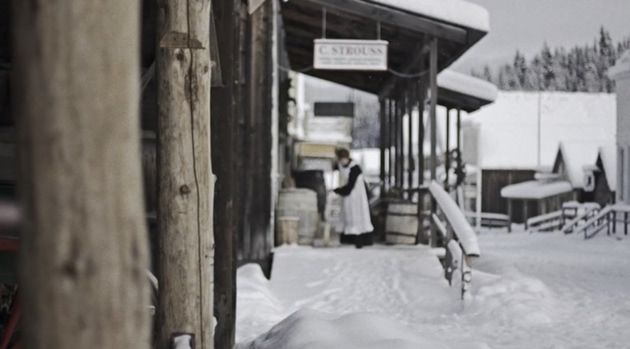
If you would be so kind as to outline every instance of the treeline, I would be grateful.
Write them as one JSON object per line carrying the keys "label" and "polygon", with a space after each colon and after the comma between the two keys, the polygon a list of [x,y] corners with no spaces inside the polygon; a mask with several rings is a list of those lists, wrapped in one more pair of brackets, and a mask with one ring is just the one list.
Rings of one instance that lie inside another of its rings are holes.
{"label": "treeline", "polygon": [[590,44],[571,48],[557,47],[552,50],[546,43],[534,57],[528,60],[521,52],[517,51],[511,64],[506,64],[494,69],[486,65],[482,70],[471,70],[472,75],[494,83],[502,90],[547,91],[592,92],[614,92],[614,84],[607,74],[608,69],[613,66],[622,53],[630,48],[630,37],[614,44],[608,31],[602,27],[598,37]]}

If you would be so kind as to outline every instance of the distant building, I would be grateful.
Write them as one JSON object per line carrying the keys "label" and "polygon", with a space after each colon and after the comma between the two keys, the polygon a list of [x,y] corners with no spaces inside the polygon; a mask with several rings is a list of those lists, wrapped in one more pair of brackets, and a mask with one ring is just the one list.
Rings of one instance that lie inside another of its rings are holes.
{"label": "distant building", "polygon": [[[500,92],[496,102],[472,114],[463,126],[463,160],[481,171],[481,204],[483,212],[508,214],[508,201],[501,196],[501,189],[510,185],[535,180],[536,172],[548,173],[553,172],[561,143],[572,144],[592,144],[591,152],[596,158],[571,167],[581,169],[585,166],[595,166],[600,148],[607,149],[616,135],[615,97],[611,94],[568,93],[553,92]],[[524,210],[514,208],[512,220],[522,223]],[[535,204],[531,204],[528,215],[539,212]],[[577,184],[579,191],[582,187],[577,179],[573,181],[568,180],[572,187]],[[603,155],[607,162],[611,156]]]}
{"label": "distant building", "polygon": [[616,81],[617,111],[617,135],[616,139],[617,163],[617,200],[620,202],[630,203],[630,171],[629,167],[630,159],[630,51],[626,51],[618,61],[616,65],[609,71],[609,75]]}

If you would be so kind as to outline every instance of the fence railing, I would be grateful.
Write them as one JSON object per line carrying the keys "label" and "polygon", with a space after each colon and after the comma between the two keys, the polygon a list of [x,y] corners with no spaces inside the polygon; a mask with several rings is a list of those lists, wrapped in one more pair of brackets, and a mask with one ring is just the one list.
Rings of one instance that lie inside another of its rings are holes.
{"label": "fence railing", "polygon": [[429,192],[436,203],[439,211],[446,225],[447,231],[452,233],[454,238],[458,241],[462,248],[466,257],[479,257],[480,251],[476,233],[459,207],[450,196],[437,181],[433,181],[428,185]]}
{"label": "fence railing", "polygon": [[[563,207],[563,213],[565,216],[565,223],[561,231],[566,234],[572,233],[584,223],[588,221],[600,212],[601,208],[598,204],[593,204],[591,205],[586,205],[580,209],[579,207],[577,208],[573,207],[567,208]],[[573,218],[570,218],[569,214],[573,214]]]}
{"label": "fence railing", "polygon": [[436,214],[432,214],[431,219],[441,237],[446,243],[446,253],[442,262],[446,278],[451,286],[452,284],[453,276],[459,274],[461,290],[461,299],[463,300],[471,285],[472,279],[472,270],[470,266],[468,258],[465,254],[461,243],[454,239],[452,237],[446,225]]}
{"label": "fence railing", "polygon": [[[511,220],[510,216],[505,214],[483,212],[480,214],[481,224],[479,224],[483,227],[496,228],[506,228],[508,232],[511,232]],[[475,226],[477,224],[478,214],[475,212],[471,212],[469,211],[464,213],[471,225]]]}
{"label": "fence railing", "polygon": [[609,205],[604,208],[578,228],[573,231],[577,234],[584,233],[584,238],[588,239],[592,238],[604,230],[607,230],[607,235],[616,234],[618,229],[618,224],[622,222],[623,226],[624,234],[628,236],[628,227],[630,223],[630,206],[626,205]]}
{"label": "fence railing", "polygon": [[557,230],[562,228],[565,218],[562,210],[556,211],[534,217],[527,219],[525,223],[525,230],[532,232],[547,232]]}

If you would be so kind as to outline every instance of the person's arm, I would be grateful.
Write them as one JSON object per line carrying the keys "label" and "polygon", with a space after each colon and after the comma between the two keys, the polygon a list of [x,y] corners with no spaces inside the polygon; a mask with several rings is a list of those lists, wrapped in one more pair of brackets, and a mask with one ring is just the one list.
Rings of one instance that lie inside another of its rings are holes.
{"label": "person's arm", "polygon": [[334,190],[335,193],[342,196],[349,196],[352,191],[354,188],[358,178],[362,171],[359,166],[356,166],[356,165],[351,168],[347,184]]}

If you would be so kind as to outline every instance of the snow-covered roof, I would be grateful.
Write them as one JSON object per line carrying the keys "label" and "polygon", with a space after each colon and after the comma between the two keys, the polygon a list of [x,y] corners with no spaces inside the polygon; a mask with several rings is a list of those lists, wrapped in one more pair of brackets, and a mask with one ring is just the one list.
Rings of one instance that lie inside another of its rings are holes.
{"label": "snow-covered roof", "polygon": [[561,142],[558,153],[558,157],[562,156],[563,163],[565,168],[566,175],[573,188],[584,188],[584,171],[586,166],[595,166],[601,144],[596,142]]}
{"label": "snow-covered roof", "polygon": [[621,57],[617,61],[615,66],[609,69],[608,73],[610,77],[614,79],[618,79],[625,76],[630,76],[630,49],[621,55]]}
{"label": "snow-covered roof", "polygon": [[[467,119],[468,123],[467,128],[477,134],[469,136],[476,139],[476,150],[465,141],[466,146],[463,150],[467,159],[473,158],[478,161],[472,163],[484,169],[519,169],[536,170],[543,167],[548,168],[553,166],[560,142],[590,142],[602,145],[609,144],[616,136],[616,100],[613,94],[566,93],[562,92],[500,92],[495,102],[471,114]],[[538,120],[540,114],[540,164],[538,160]],[[467,136],[468,130],[462,133]]]}
{"label": "snow-covered roof", "polygon": [[470,28],[486,32],[490,31],[490,17],[488,12],[484,7],[467,1],[459,0],[369,0],[372,2],[400,9],[411,13]]}
{"label": "snow-covered roof", "polygon": [[490,82],[451,70],[444,70],[437,76],[438,87],[446,89],[483,100],[491,102],[495,101],[498,95],[498,90],[496,86]]}
{"label": "snow-covered roof", "polygon": [[601,159],[609,186],[612,191],[616,191],[617,185],[617,164],[616,147],[614,144],[611,144],[600,147],[599,151],[599,155]]}
{"label": "snow-covered roof", "polygon": [[504,187],[501,191],[501,197],[509,199],[517,199],[538,200],[572,191],[571,183],[564,181],[556,181],[548,182],[544,181],[532,180]]}

